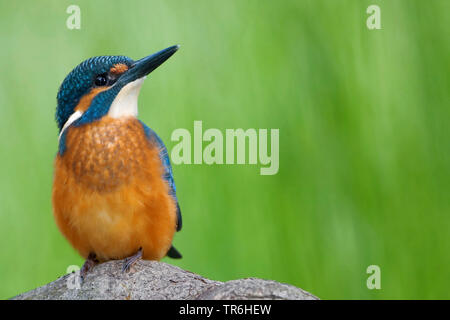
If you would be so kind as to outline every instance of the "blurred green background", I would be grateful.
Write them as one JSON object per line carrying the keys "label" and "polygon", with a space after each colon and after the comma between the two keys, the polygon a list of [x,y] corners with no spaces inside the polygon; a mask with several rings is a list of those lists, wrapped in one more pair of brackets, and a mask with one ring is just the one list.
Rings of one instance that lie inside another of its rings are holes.
{"label": "blurred green background", "polygon": [[[123,54],[136,59],[177,43],[181,45],[180,51],[147,79],[140,96],[140,118],[160,134],[170,150],[176,144],[169,137],[176,128],[193,129],[193,120],[203,120],[203,128],[280,128],[280,170],[276,176],[260,176],[259,165],[174,165],[174,173],[184,220],[184,228],[175,238],[176,247],[185,255],[181,261],[164,260],[218,281],[250,276],[273,279],[299,286],[325,299],[449,298],[450,271],[450,98],[449,1],[378,0],[278,1],[126,1],[1,1],[0,6],[0,155],[0,298],[7,298],[49,282],[64,274],[70,264],[82,265],[82,260],[58,231],[53,219],[51,205],[52,166],[57,147],[58,134],[54,118],[57,90],[65,75],[81,61],[91,56]],[[66,8],[74,3],[81,7],[81,30],[66,29]],[[380,5],[382,30],[368,30],[366,8],[372,4]],[[368,290],[366,268],[373,263],[381,268],[381,290]]]}

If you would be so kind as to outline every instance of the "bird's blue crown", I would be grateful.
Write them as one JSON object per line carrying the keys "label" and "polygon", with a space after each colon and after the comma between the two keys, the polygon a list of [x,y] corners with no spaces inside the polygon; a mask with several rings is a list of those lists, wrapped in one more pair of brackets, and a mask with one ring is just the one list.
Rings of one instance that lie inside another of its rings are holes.
{"label": "bird's blue crown", "polygon": [[55,117],[60,131],[78,104],[80,100],[85,94],[89,93],[91,89],[95,87],[95,80],[98,75],[105,74],[116,64],[124,64],[129,67],[135,62],[133,60],[125,56],[100,56],[87,59],[74,68],[66,77],[60,87],[57,96],[57,108]]}

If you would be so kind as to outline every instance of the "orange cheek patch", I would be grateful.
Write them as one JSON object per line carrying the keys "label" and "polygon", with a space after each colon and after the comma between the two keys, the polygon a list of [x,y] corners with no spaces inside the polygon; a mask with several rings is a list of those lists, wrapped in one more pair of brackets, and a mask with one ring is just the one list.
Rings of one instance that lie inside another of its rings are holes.
{"label": "orange cheek patch", "polygon": [[128,70],[128,66],[124,64],[120,63],[119,64],[115,64],[110,70],[111,73],[117,74],[121,74]]}
{"label": "orange cheek patch", "polygon": [[101,92],[106,90],[110,88],[108,87],[98,87],[100,88],[95,88],[91,90],[92,91],[82,97],[79,102],[75,109],[75,111],[79,111],[84,112],[88,109],[92,101],[95,97],[95,96]]}

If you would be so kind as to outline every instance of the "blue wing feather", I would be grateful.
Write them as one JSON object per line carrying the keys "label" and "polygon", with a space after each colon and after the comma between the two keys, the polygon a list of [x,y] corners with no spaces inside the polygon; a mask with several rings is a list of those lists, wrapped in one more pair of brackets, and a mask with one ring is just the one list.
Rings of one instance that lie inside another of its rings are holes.
{"label": "blue wing feather", "polygon": [[176,230],[180,231],[182,227],[182,219],[181,212],[176,194],[176,187],[174,182],[172,169],[167,149],[164,144],[160,137],[150,128],[141,121],[140,121],[144,129],[146,135],[148,139],[154,141],[158,147],[159,151],[159,156],[162,162],[164,170],[163,177],[166,181],[168,183],[170,195],[174,198],[177,208],[177,225]]}

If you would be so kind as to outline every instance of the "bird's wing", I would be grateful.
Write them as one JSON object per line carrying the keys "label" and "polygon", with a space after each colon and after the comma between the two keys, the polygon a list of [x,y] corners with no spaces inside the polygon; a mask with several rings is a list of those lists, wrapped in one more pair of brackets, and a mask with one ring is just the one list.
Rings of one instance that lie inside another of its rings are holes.
{"label": "bird's wing", "polygon": [[144,129],[146,135],[148,139],[155,142],[159,149],[159,156],[162,162],[164,170],[163,174],[163,178],[165,179],[169,186],[169,191],[170,195],[174,198],[176,204],[177,210],[176,212],[177,216],[177,225],[176,230],[180,231],[182,227],[182,219],[180,207],[178,201],[176,194],[176,187],[174,182],[172,169],[169,157],[168,152],[163,142],[159,136],[150,128],[142,122],[141,123]]}

